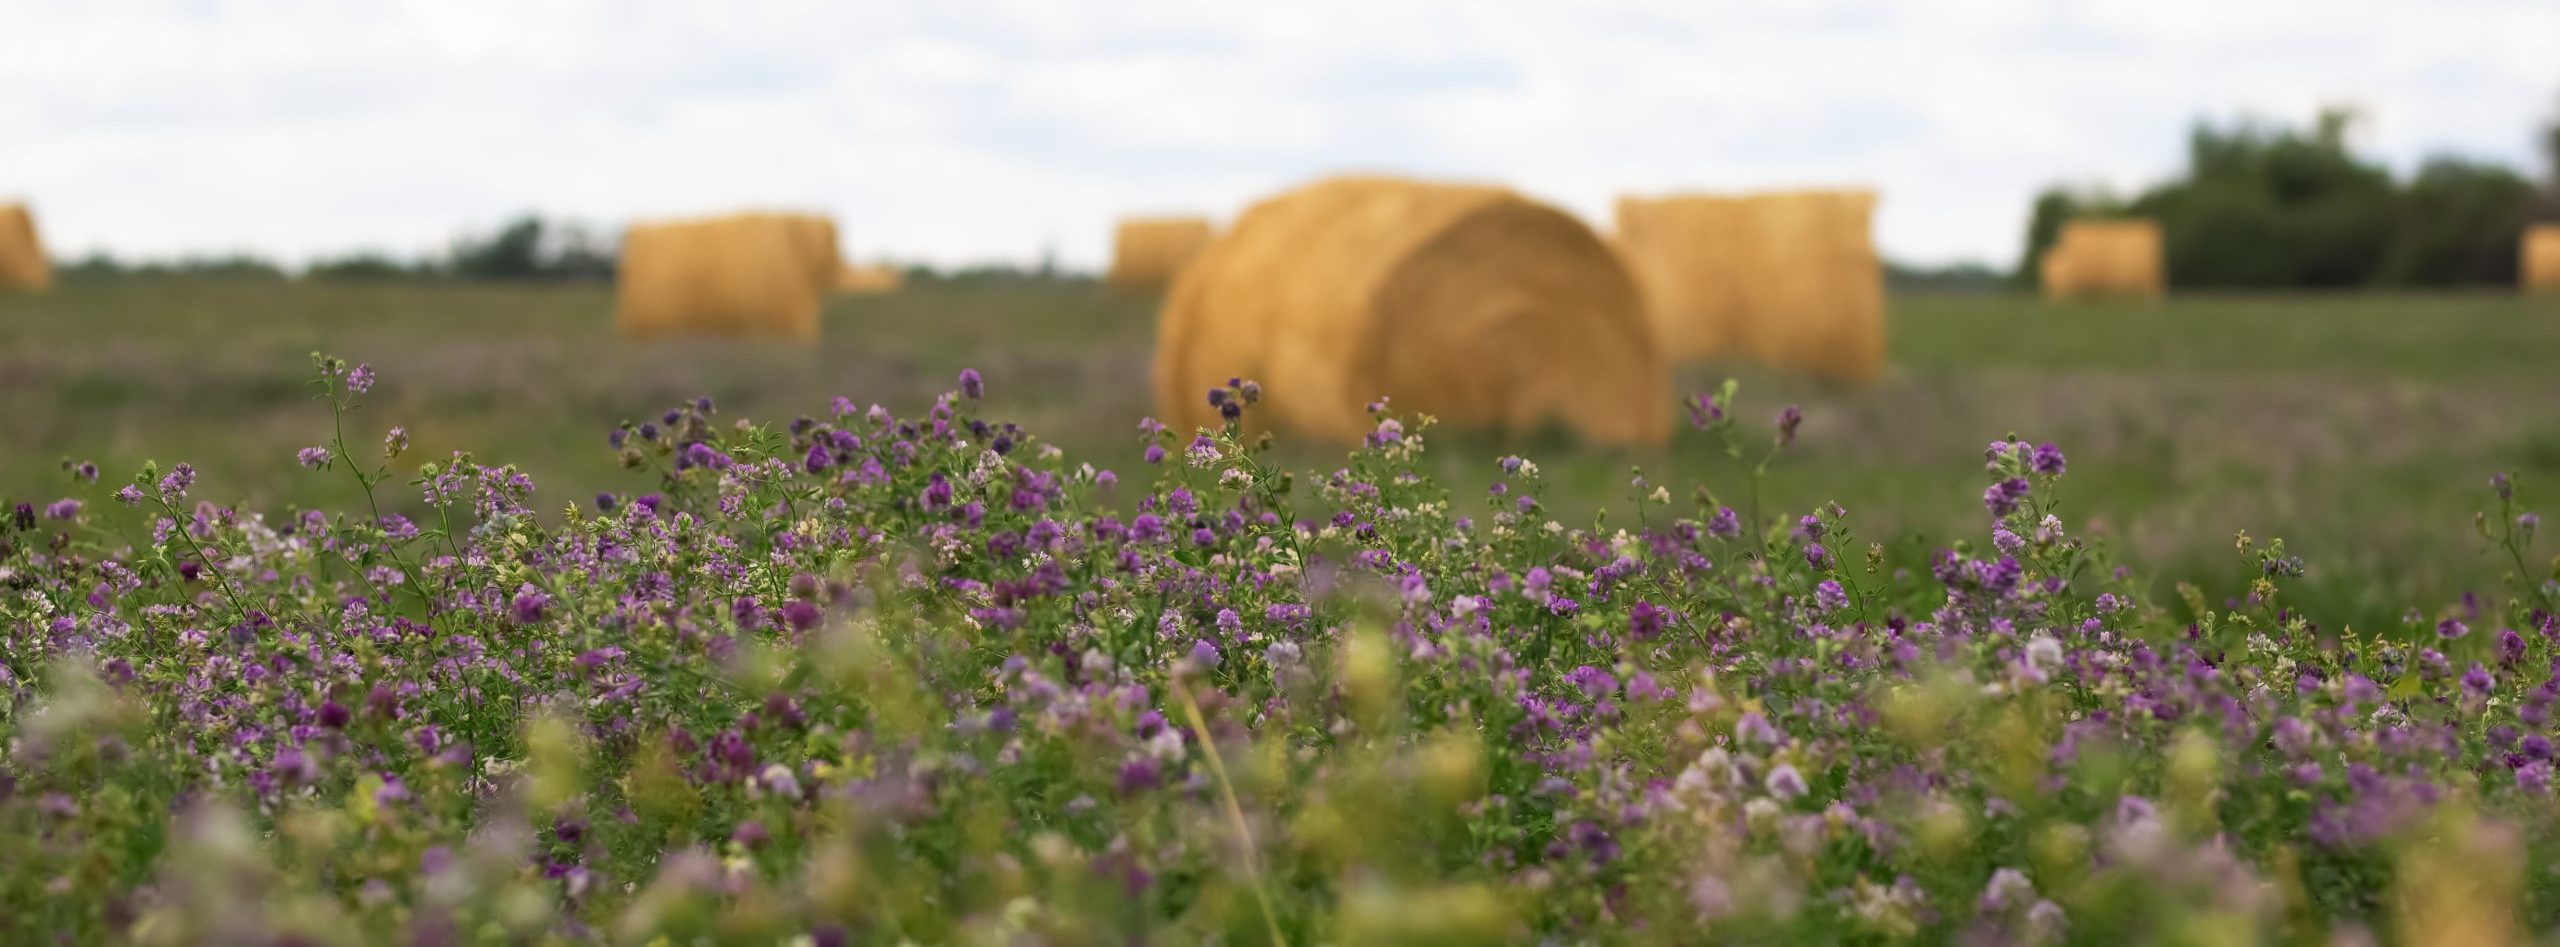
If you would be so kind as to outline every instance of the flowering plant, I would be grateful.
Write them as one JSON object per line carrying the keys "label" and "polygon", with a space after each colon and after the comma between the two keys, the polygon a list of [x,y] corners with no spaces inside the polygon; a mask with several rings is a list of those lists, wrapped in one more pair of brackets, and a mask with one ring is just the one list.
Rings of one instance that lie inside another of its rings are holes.
{"label": "flowering plant", "polygon": [[1244,425],[1263,393],[1243,379],[1212,393],[1222,430],[1139,429],[1153,484],[1129,484],[979,410],[986,382],[974,372],[915,417],[846,401],[781,427],[723,422],[708,398],[611,431],[608,443],[650,486],[537,515],[528,478],[461,453],[419,466],[407,515],[381,506],[406,432],[363,450],[346,435],[373,371],[317,359],[334,435],[298,460],[363,487],[363,509],[252,511],[205,499],[190,467],[146,468],[112,498],[17,505],[0,554],[0,941],[178,943],[841,943],[2250,942],[2390,934],[2425,943],[2506,943],[2560,923],[2551,738],[2560,642],[2553,583],[2531,573],[2535,523],[2502,477],[2482,534],[2517,566],[2515,595],[2380,631],[2326,627],[2289,607],[2286,585],[2305,570],[2278,542],[2238,544],[2256,585],[2236,608],[2168,607],[2061,519],[2062,451],[2009,438],[1988,445],[1983,540],[1899,564],[1836,507],[1764,518],[1755,483],[1800,433],[1791,407],[1764,438],[1739,425],[1732,386],[1692,402],[1692,421],[1756,471],[1738,510],[1702,487],[1688,505],[1636,472],[1627,524],[1552,520],[1534,461],[1505,457],[1470,501],[1417,474],[1430,420],[1388,414],[1338,469],[1305,477],[1279,468]]}

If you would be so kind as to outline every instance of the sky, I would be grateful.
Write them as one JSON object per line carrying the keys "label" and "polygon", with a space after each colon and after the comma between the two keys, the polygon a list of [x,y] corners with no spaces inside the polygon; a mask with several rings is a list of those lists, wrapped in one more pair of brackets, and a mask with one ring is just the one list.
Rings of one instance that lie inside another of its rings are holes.
{"label": "sky", "polygon": [[1602,230],[1617,194],[1853,184],[1881,191],[1875,238],[1887,256],[1918,263],[2014,260],[2031,194],[2056,181],[2133,189],[2177,172],[2191,124],[2250,116],[2299,123],[2330,102],[2358,106],[2357,148],[2402,170],[2440,152],[2539,168],[2532,131],[2560,106],[2560,3],[2555,0],[1961,0],[1735,3],[1712,0],[1290,0],[1280,3],[1030,0],[883,2],[0,0],[0,198],[32,201],[54,255],[169,256],[247,251],[294,263],[362,248],[413,257],[529,210],[615,229],[628,220],[764,207],[833,213],[852,257],[948,265],[1038,262],[1099,268],[1116,216],[1185,211],[1227,220],[1256,197],[1332,172],[1375,171],[1507,184],[1576,212]]}

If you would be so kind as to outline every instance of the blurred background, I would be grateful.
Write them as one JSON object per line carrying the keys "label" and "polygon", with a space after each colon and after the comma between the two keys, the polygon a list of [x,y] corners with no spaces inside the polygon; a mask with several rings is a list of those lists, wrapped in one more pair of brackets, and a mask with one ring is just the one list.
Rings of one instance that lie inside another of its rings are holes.
{"label": "blurred background", "polygon": [[[1809,418],[1771,503],[1842,502],[1875,541],[1941,542],[1978,533],[1981,445],[2012,432],[2071,451],[2068,511],[2155,575],[2232,593],[2231,532],[2287,536],[2334,609],[2366,624],[2397,620],[2388,603],[2452,599],[2501,573],[2468,527],[2494,470],[2560,482],[2560,297],[2537,293],[2537,225],[2560,224],[2560,6],[2544,0],[2421,3],[1952,0],[1938,3],[1031,3],[113,3],[0,0],[0,204],[24,208],[22,235],[1,237],[0,402],[10,421],[0,497],[41,501],[71,491],[63,460],[196,462],[212,491],[272,508],[343,502],[353,488],[293,463],[328,423],[302,382],[314,348],[373,363],[385,375],[366,425],[405,424],[428,458],[461,448],[532,471],[550,508],[644,483],[603,445],[607,428],[701,393],[760,421],[819,413],[833,394],[912,411],[976,366],[999,407],[1097,464],[1137,472],[1136,419],[1173,409],[1154,385],[1168,324],[1217,321],[1221,293],[1260,298],[1227,273],[1259,202],[1343,172],[1507,187],[1513,201],[1566,215],[1625,260],[1591,278],[1633,286],[1657,339],[1723,326],[1651,356],[1669,400],[1738,376],[1752,422],[1800,402]],[[1738,473],[1695,436],[1607,447],[1564,427],[1449,424],[1432,451],[1463,499],[1502,452],[1541,457],[1569,514],[1626,506],[1628,470],[1736,491]],[[776,316],[740,300],[703,239],[660,242],[667,277],[625,272],[627,234],[748,211],[823,219],[832,245]],[[1814,192],[1873,196],[1822,241],[1779,236],[1795,217],[1695,214],[1646,238],[1627,203]],[[1352,249],[1474,288],[1502,274],[1321,227],[1261,240]],[[1733,340],[1744,322],[1763,340],[1817,325],[1812,360]],[[1810,259],[1792,295],[1728,284]],[[1324,464],[1338,445],[1283,437],[1295,458]]]}

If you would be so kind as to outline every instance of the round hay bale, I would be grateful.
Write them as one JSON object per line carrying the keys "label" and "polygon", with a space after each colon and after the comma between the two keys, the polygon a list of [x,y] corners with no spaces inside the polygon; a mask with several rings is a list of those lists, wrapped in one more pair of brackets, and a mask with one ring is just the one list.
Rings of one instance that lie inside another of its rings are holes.
{"label": "round hay bale", "polygon": [[1259,380],[1265,389],[1264,419],[1314,438],[1353,443],[1374,426],[1364,406],[1385,395],[1399,413],[1428,413],[1449,424],[1525,430],[1558,420],[1594,442],[1657,443],[1668,435],[1671,400],[1665,365],[1653,342],[1633,282],[1610,249],[1574,217],[1504,189],[1368,177],[1321,180],[1254,205],[1186,267],[1171,289],[1160,318],[1154,379],[1160,411],[1171,424],[1189,427],[1217,423],[1205,392],[1235,376]]}
{"label": "round hay bale", "polygon": [[0,291],[20,290],[39,291],[49,288],[52,280],[51,265],[37,236],[32,213],[24,204],[0,204]]}

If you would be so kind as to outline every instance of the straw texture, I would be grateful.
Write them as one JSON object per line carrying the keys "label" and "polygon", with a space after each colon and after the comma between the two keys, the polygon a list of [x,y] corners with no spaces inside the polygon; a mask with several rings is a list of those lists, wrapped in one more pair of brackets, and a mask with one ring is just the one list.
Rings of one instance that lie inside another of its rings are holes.
{"label": "straw texture", "polygon": [[1376,177],[1325,179],[1257,203],[1206,248],[1173,285],[1161,314],[1154,374],[1160,412],[1170,424],[1199,427],[1217,423],[1204,393],[1232,377],[1258,378],[1266,392],[1262,419],[1313,438],[1352,443],[1374,427],[1364,406],[1385,395],[1399,412],[1425,412],[1453,425],[1524,430],[1558,421],[1597,443],[1651,443],[1667,437],[1671,402],[1665,368],[1645,323],[1634,284],[1613,254],[1589,229],[1568,215],[1504,189]]}
{"label": "straw texture", "polygon": [[0,205],[0,291],[40,291],[50,288],[52,280],[51,265],[37,234],[31,210],[22,204]]}

